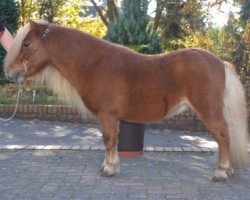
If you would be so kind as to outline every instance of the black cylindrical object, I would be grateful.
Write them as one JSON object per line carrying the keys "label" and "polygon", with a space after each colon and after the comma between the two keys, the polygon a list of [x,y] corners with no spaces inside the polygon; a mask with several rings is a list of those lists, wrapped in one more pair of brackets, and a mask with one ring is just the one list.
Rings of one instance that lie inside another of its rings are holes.
{"label": "black cylindrical object", "polygon": [[120,129],[118,137],[118,147],[119,155],[123,157],[127,157],[138,156],[143,154],[144,143],[144,139],[145,125],[143,124],[133,123],[129,123],[124,121],[120,121]]}

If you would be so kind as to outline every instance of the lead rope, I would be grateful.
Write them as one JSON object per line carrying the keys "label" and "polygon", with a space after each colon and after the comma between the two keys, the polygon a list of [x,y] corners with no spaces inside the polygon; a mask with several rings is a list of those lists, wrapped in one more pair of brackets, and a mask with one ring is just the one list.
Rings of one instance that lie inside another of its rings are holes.
{"label": "lead rope", "polygon": [[2,118],[0,118],[1,121],[5,122],[9,121],[14,118],[15,115],[17,111],[17,109],[19,102],[21,90],[21,84],[18,85],[18,90],[16,103],[15,108],[13,113],[10,117],[6,119]]}

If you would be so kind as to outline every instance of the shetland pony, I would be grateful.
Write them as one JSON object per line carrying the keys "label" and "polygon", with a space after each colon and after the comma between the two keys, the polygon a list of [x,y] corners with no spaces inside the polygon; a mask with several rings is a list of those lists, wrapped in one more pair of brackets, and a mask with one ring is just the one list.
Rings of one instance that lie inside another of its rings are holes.
{"label": "shetland pony", "polygon": [[119,120],[124,120],[130,122],[146,123],[159,120],[163,118],[172,116],[177,113],[184,104],[190,106],[200,118],[218,143],[219,149],[218,153],[219,161],[212,180],[217,181],[225,180],[234,173],[234,168],[240,166],[246,162],[248,141],[246,104],[244,90],[234,70],[230,64],[221,60],[208,51],[200,49],[187,49],[156,55],[145,55],[137,53],[127,48],[99,39],[75,29],[66,28],[42,21],[31,21],[18,32],[10,49],[5,59],[5,70],[9,78],[18,82],[29,80],[47,84],[63,99],[85,112],[85,107],[98,119],[101,125],[104,143],[106,148],[106,155],[102,167],[102,176],[111,176],[119,172],[119,159],[117,151],[117,141]]}

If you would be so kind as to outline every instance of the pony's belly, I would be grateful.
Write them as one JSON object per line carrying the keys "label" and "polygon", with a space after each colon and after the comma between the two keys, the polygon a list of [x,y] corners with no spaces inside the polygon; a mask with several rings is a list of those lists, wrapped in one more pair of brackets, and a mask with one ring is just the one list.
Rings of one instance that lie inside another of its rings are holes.
{"label": "pony's belly", "polygon": [[154,105],[150,104],[152,105],[147,105],[134,107],[130,107],[130,109],[126,111],[126,114],[121,117],[121,118],[130,122],[144,123],[148,123],[158,121],[165,117],[166,116],[167,110],[166,104],[162,104]]}

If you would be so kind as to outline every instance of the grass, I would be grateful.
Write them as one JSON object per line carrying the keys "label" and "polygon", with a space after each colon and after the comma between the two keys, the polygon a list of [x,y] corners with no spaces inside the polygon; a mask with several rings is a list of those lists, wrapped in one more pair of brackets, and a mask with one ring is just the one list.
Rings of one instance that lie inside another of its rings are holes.
{"label": "grass", "polygon": [[[63,104],[59,100],[57,96],[50,90],[44,86],[26,85],[25,86],[21,86],[21,91],[19,103],[22,104],[39,104],[48,105]],[[7,84],[5,85],[0,85],[0,104],[15,104],[16,102],[17,95],[18,91],[18,86],[14,84]],[[33,96],[34,92],[35,90],[35,96]]]}

